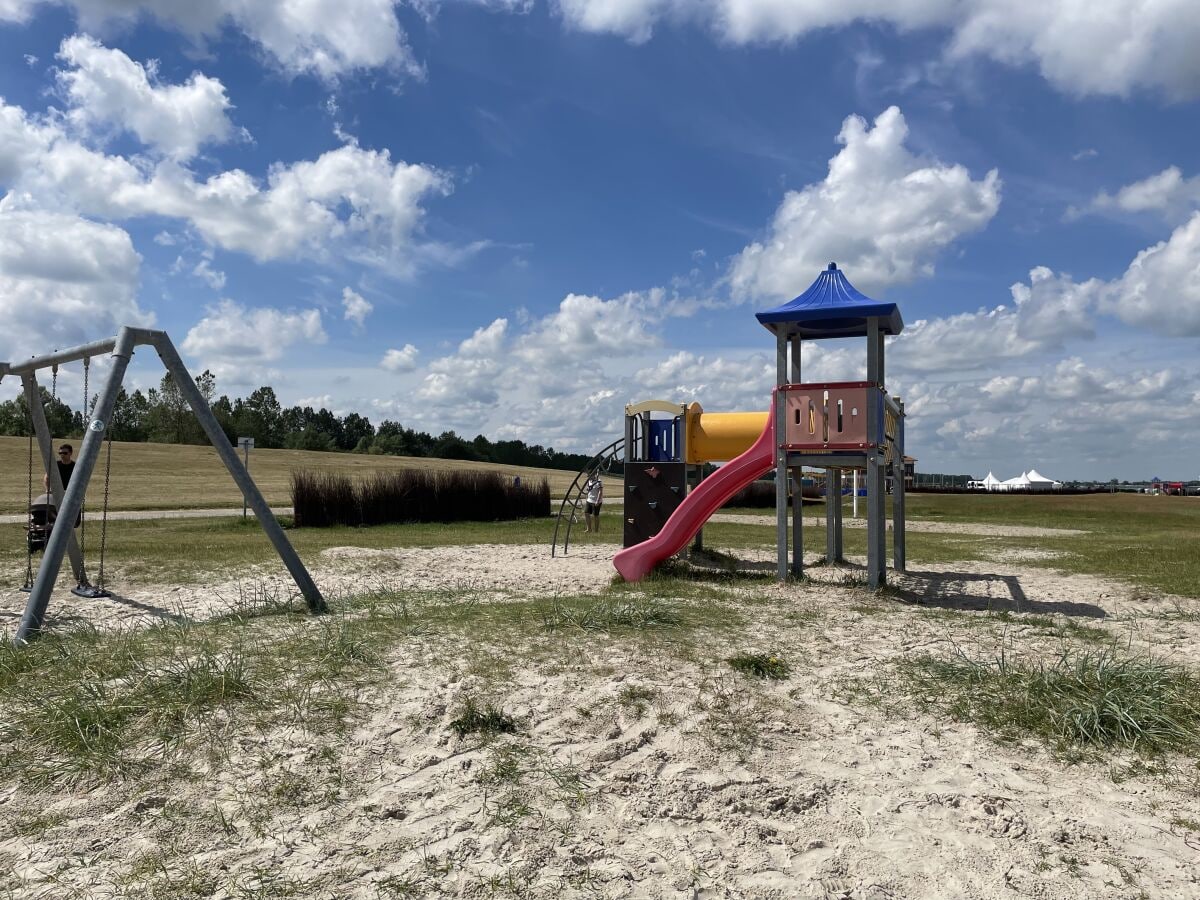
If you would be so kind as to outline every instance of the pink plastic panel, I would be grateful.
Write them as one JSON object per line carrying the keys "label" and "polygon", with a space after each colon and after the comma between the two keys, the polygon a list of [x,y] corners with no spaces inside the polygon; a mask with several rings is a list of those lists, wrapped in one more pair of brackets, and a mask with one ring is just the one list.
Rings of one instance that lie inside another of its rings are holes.
{"label": "pink plastic panel", "polygon": [[788,449],[855,449],[868,447],[868,393],[879,389],[868,383],[833,383],[824,384],[796,385],[788,389],[785,398],[786,425],[785,430],[785,444]]}

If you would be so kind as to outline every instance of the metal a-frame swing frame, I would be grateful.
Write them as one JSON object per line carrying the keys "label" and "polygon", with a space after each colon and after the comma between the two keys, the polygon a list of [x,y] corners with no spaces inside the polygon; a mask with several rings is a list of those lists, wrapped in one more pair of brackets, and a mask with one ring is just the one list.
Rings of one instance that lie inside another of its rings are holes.
{"label": "metal a-frame swing frame", "polygon": [[[14,363],[0,363],[0,381],[7,375],[21,376],[40,450],[58,507],[58,515],[46,545],[15,639],[19,643],[27,642],[40,634],[51,595],[65,555],[69,556],[78,583],[88,584],[83,559],[71,527],[80,513],[88,484],[100,455],[121,385],[136,346],[148,345],[154,349],[263,528],[306,601],[310,613],[326,612],[326,602],[221,428],[166,332],[125,326],[114,337]],[[85,432],[73,475],[64,491],[52,454],[52,442],[36,377],[38,371],[74,361],[93,358],[111,352],[112,366],[89,416],[85,409]]]}

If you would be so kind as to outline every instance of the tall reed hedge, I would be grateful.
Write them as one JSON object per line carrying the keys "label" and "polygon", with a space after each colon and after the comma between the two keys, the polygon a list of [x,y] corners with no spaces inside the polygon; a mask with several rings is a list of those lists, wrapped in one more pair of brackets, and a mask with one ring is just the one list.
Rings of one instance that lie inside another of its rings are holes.
{"label": "tall reed hedge", "polygon": [[292,474],[292,495],[295,524],[300,527],[353,526],[406,522],[498,521],[550,515],[550,490],[547,480],[523,480],[519,486],[513,478],[496,472],[474,471],[441,472],[423,469],[404,469],[396,471],[380,472],[359,481],[338,472],[298,470]]}

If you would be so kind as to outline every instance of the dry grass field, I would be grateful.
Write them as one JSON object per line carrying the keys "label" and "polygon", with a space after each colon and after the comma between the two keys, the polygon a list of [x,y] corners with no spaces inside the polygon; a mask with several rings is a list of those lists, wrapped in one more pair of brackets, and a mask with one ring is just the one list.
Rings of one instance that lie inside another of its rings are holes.
{"label": "dry grass field", "polygon": [[[211,447],[206,446],[113,442],[110,509],[123,510],[241,507],[241,495]],[[250,471],[270,505],[290,505],[290,479],[293,469],[334,470],[353,474],[408,467],[444,470],[485,469],[525,478],[547,477],[553,497],[561,497],[576,476],[574,472],[450,460],[275,449],[257,449],[251,452]],[[26,438],[0,436],[0,513],[19,513],[25,509],[27,493],[28,447]],[[93,504],[101,498],[102,457],[89,488],[88,502]],[[41,491],[41,479],[35,454],[35,495]],[[79,441],[72,440],[78,454]]]}

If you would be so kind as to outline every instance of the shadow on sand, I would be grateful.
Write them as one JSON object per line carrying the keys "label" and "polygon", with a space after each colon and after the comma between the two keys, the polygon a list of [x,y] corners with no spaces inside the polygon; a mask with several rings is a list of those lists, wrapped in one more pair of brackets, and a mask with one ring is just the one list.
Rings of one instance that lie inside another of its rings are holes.
{"label": "shadow on sand", "polygon": [[1069,601],[1032,600],[1028,598],[1017,576],[1009,575],[954,572],[938,572],[910,570],[905,573],[906,585],[896,589],[897,599],[919,605],[966,611],[1008,612],[1034,614],[1059,614],[1072,617],[1105,618],[1107,614],[1105,610],[1094,604]]}

